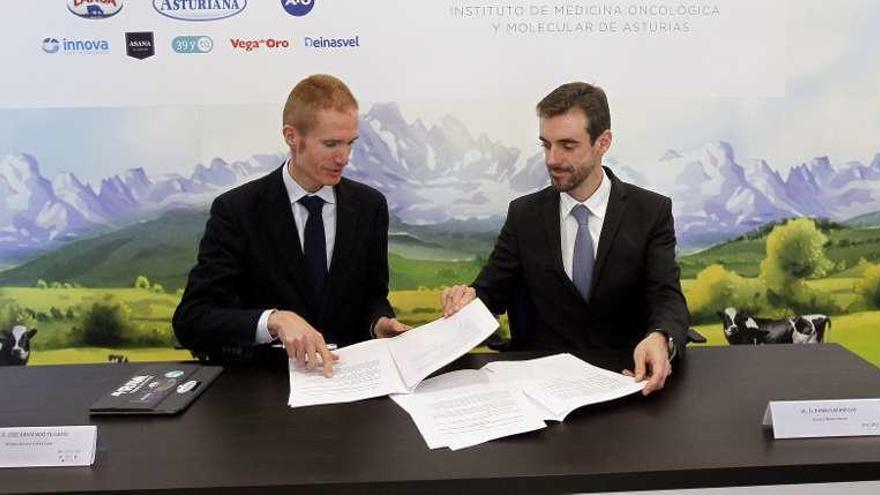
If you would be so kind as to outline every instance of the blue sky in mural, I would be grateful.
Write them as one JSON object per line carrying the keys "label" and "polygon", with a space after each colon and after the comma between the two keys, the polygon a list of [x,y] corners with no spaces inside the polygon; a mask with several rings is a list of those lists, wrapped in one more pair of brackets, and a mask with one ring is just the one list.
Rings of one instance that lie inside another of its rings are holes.
{"label": "blue sky in mural", "polygon": [[[614,98],[614,88],[607,88],[611,100],[616,142],[609,156],[637,168],[649,166],[669,149],[693,150],[715,140],[731,142],[739,159],[763,158],[783,173],[793,166],[819,155],[829,155],[835,164],[855,160],[868,163],[880,149],[880,91],[880,29],[880,4],[868,0],[829,3],[816,1],[789,3],[787,32],[789,55],[787,95],[781,98]],[[50,178],[64,170],[93,182],[132,167],[144,166],[151,175],[174,172],[188,175],[197,164],[219,156],[229,161],[284,149],[279,134],[279,106],[172,107],[0,110],[0,155],[25,152],[35,154],[43,175]],[[489,138],[531,154],[537,151],[533,101],[500,101],[489,98],[479,101],[402,103],[399,108],[408,122],[418,118],[430,126],[449,113],[462,122],[475,136],[485,132]],[[361,110],[368,111],[372,102],[363,102]]]}

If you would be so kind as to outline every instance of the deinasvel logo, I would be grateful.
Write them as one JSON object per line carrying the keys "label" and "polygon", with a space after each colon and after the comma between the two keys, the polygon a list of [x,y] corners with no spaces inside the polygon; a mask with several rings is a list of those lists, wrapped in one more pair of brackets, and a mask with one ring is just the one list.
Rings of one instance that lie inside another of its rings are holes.
{"label": "deinasvel logo", "polygon": [[359,35],[347,38],[336,38],[314,37],[304,37],[304,43],[306,48],[325,49],[340,49],[360,47]]}
{"label": "deinasvel logo", "polygon": [[109,53],[109,41],[100,39],[75,39],[50,37],[47,37],[42,40],[42,49],[45,53],[52,54],[60,52],[66,54],[75,54],[92,55]]}
{"label": "deinasvel logo", "polygon": [[123,5],[122,0],[68,0],[68,9],[74,14],[80,17],[91,19],[102,19],[110,17],[116,14],[122,9]]}
{"label": "deinasvel logo", "polygon": [[247,7],[247,0],[153,0],[154,9],[162,15],[175,19],[185,21],[212,21],[233,16],[242,12]]}
{"label": "deinasvel logo", "polygon": [[317,0],[281,0],[282,6],[287,13],[293,16],[300,17],[307,15],[313,9],[314,5]]}

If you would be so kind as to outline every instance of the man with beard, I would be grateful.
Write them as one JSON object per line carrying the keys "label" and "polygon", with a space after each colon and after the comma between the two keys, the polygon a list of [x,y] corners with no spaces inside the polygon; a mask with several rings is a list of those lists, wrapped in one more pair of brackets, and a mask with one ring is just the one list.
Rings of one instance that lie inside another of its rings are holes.
{"label": "man with beard", "polygon": [[[348,345],[375,337],[390,337],[410,329],[395,319],[388,298],[387,240],[389,216],[386,200],[377,190],[341,176],[358,136],[358,104],[347,86],[334,76],[318,74],[300,81],[291,91],[283,111],[282,132],[291,157],[270,174],[222,194],[213,202],[195,267],[191,271],[183,297],[173,317],[173,328],[180,342],[195,353],[221,360],[247,360],[286,357],[310,368],[322,362],[325,375],[330,375],[335,358],[326,344]],[[283,346],[287,353],[272,348],[273,341]]]}
{"label": "man with beard", "polygon": [[611,146],[610,113],[603,89],[580,81],[559,86],[537,104],[541,142],[552,186],[515,200],[510,204],[507,217],[488,262],[471,286],[456,285],[442,292],[444,315],[449,316],[478,296],[495,315],[514,310],[531,316],[527,329],[513,338],[518,348],[560,352],[581,349],[633,349],[634,371],[624,370],[638,381],[649,380],[642,392],[646,395],[662,388],[671,372],[672,357],[683,354],[688,316],[675,259],[675,239],[670,199],[619,180],[608,167],[602,167],[602,158]]}

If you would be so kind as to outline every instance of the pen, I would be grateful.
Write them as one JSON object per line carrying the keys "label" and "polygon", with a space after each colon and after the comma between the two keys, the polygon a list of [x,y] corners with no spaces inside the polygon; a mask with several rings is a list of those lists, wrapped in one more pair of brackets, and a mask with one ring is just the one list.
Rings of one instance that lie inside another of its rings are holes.
{"label": "pen", "polygon": [[[333,343],[329,343],[325,345],[329,351],[333,351],[337,350],[338,346]],[[273,348],[283,348],[283,344],[277,343],[272,345]]]}

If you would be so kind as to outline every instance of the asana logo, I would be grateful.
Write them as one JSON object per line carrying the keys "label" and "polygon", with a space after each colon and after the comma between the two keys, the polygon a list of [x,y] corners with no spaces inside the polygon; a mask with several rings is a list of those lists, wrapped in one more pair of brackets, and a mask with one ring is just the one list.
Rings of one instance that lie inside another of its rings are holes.
{"label": "asana logo", "polygon": [[314,6],[317,0],[281,0],[282,6],[287,13],[293,16],[300,17],[304,16],[310,13]]}
{"label": "asana logo", "polygon": [[142,60],[151,57],[155,54],[155,48],[153,32],[125,32],[126,48],[126,52],[129,57]]}

